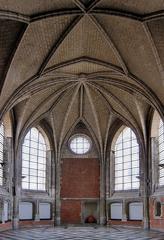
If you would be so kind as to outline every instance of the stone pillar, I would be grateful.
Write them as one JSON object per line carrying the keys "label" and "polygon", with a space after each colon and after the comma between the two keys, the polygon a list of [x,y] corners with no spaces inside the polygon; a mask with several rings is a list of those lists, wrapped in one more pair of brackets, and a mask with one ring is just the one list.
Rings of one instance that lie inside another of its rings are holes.
{"label": "stone pillar", "polygon": [[51,162],[51,164],[50,164],[51,168],[49,169],[51,173],[51,176],[49,180],[50,182],[49,189],[51,197],[53,200],[51,208],[51,212],[52,222],[53,220],[55,224],[55,185],[56,181],[55,180],[56,176],[56,172],[55,169],[56,171],[55,165],[54,152],[51,150],[50,149],[47,153],[47,156],[49,160],[49,162]]}
{"label": "stone pillar", "polygon": [[[141,185],[141,193],[142,193],[144,209],[143,214],[144,215],[143,220],[143,225],[144,229],[149,229],[149,199],[150,189],[149,172],[149,166],[150,168],[148,161],[148,154],[146,153],[144,157],[142,153],[143,158],[141,162],[143,163],[141,167],[140,179]],[[140,154],[140,160],[141,158],[141,152]]]}
{"label": "stone pillar", "polygon": [[110,183],[110,197],[112,196],[114,192],[115,178],[114,165],[115,167],[115,151],[112,150],[110,153],[110,159],[109,163],[110,173],[109,179]]}
{"label": "stone pillar", "polygon": [[15,186],[13,186],[13,219],[12,223],[13,229],[18,229],[19,227],[19,199],[16,193]]}
{"label": "stone pillar", "polygon": [[55,225],[59,226],[61,223],[61,201],[60,196],[61,180],[60,182],[61,178],[61,167],[60,162],[57,162],[56,169],[56,192],[55,197],[56,195],[55,208]]}
{"label": "stone pillar", "polygon": [[126,200],[123,200],[122,205],[122,220],[123,222],[127,221],[128,217],[127,216],[127,205]]}
{"label": "stone pillar", "polygon": [[159,165],[158,152],[158,141],[156,137],[152,137],[151,140],[151,158],[152,162],[151,173],[151,184],[152,182],[151,189],[151,193],[153,194],[158,186],[159,172],[159,168],[158,163]]}
{"label": "stone pillar", "polygon": [[106,180],[105,193],[106,198],[105,196],[106,208],[105,206],[106,214],[106,221],[108,221],[109,217],[109,205],[108,200],[110,197],[110,166],[109,162],[110,158],[108,156],[106,166],[106,178],[105,176]]}
{"label": "stone pillar", "polygon": [[11,219],[13,228],[15,229],[18,228],[19,214],[19,200],[16,195],[16,190],[18,193],[19,186],[17,187],[16,188],[17,184],[16,181],[18,181],[20,186],[21,183],[21,181],[16,179],[18,178],[18,169],[19,163],[16,165],[15,166],[16,162],[14,158],[13,145],[13,138],[11,137],[7,137],[6,140],[6,160],[7,162],[5,166],[6,170],[6,174],[7,174],[6,178],[7,182],[7,186],[6,186],[9,192],[10,196],[10,202],[9,207],[10,205],[9,214],[9,219]]}
{"label": "stone pillar", "polygon": [[106,171],[106,166],[105,162],[101,162],[100,165],[100,208],[99,206],[100,212],[100,224],[102,225],[106,224],[106,198],[105,187],[106,189],[105,185]]}
{"label": "stone pillar", "polygon": [[147,180],[145,178],[145,184],[144,184],[145,186],[143,199],[144,209],[144,214],[143,223],[144,229],[149,229],[149,204],[148,191],[147,186],[148,188],[147,184]]}
{"label": "stone pillar", "polygon": [[[13,214],[13,205],[12,188],[13,170],[13,146],[12,141],[13,141],[11,137],[6,137],[5,140],[5,147],[4,164],[3,168],[5,183],[4,181],[4,186],[9,193],[9,198],[8,196],[7,200],[9,204],[9,210],[8,208],[9,213],[8,215],[10,220],[12,220]],[[3,211],[4,213],[4,210]]]}
{"label": "stone pillar", "polygon": [[40,221],[39,210],[39,201],[37,199],[33,204],[35,205],[33,206],[34,208],[35,213],[34,211],[34,217],[35,221]]}
{"label": "stone pillar", "polygon": [[110,167],[109,158],[107,158],[106,171],[106,199],[109,199],[110,195]]}
{"label": "stone pillar", "polygon": [[0,220],[2,223],[3,225],[5,222],[4,215],[5,217],[4,210],[4,200],[2,200],[0,204]]}
{"label": "stone pillar", "polygon": [[21,190],[21,184],[22,180],[21,175],[21,165],[22,167],[21,158],[21,150],[19,147],[19,149],[14,160],[13,174],[12,183],[12,187],[13,205],[13,220],[12,225],[13,223],[13,229],[17,229],[19,226],[19,205]]}

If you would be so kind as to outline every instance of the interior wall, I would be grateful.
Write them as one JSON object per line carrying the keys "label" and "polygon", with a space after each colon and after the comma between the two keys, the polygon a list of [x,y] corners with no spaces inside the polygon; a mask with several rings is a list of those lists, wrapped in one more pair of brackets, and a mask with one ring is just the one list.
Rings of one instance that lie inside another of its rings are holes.
{"label": "interior wall", "polygon": [[[164,197],[162,196],[158,197],[150,197],[150,202],[149,200],[150,206],[149,205],[150,219],[150,228],[152,229],[156,229],[157,231],[157,229],[161,231],[164,231],[164,203],[163,205],[164,201]],[[155,216],[156,206],[156,202],[158,201],[162,203],[161,206],[161,216]]]}
{"label": "interior wall", "polygon": [[83,219],[85,208],[81,206],[86,202],[91,200],[96,202],[99,197],[99,163],[98,159],[94,158],[70,158],[66,159],[62,159],[61,191],[61,222],[64,223],[74,224],[77,223],[82,223],[86,220]]}

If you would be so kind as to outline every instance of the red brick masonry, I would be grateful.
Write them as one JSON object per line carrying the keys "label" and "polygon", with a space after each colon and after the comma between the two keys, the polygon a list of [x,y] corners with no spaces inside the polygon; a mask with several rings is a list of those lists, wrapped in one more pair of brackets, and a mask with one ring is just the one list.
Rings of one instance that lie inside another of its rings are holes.
{"label": "red brick masonry", "polygon": [[62,223],[69,223],[73,224],[77,223],[81,223],[81,205],[82,199],[89,198],[99,198],[99,163],[98,159],[90,159],[86,158],[82,159],[76,158],[78,159],[63,159],[62,169],[61,184],[61,198],[63,199],[61,202],[61,217]]}

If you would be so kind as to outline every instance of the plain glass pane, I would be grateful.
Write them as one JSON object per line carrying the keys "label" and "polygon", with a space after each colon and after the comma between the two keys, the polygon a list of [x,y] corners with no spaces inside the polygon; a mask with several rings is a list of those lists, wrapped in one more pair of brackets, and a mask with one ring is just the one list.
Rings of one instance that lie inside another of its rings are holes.
{"label": "plain glass pane", "polygon": [[22,168],[22,175],[28,175],[29,171],[29,169],[27,168]]}
{"label": "plain glass pane", "polygon": [[37,169],[37,163],[31,162],[30,163],[30,168],[35,169]]}
{"label": "plain glass pane", "polygon": [[24,189],[28,189],[28,183],[27,182],[23,182],[22,180],[22,188]]}
{"label": "plain glass pane", "polygon": [[133,154],[132,157],[132,161],[140,160],[139,159],[139,155],[137,154]]}
{"label": "plain glass pane", "polygon": [[46,172],[42,171],[38,170],[38,176],[40,177],[44,177],[45,173]]}
{"label": "plain glass pane", "polygon": [[131,183],[125,183],[124,186],[124,190],[128,190],[131,189]]}
{"label": "plain glass pane", "polygon": [[22,146],[22,152],[28,154],[29,154],[29,147],[25,146]]}
{"label": "plain glass pane", "polygon": [[123,162],[123,158],[122,157],[118,157],[116,158],[115,159],[115,164],[119,164]]}
{"label": "plain glass pane", "polygon": [[131,176],[125,176],[124,179],[124,183],[128,183],[131,182]]}
{"label": "plain glass pane", "polygon": [[123,131],[123,139],[126,140],[130,139],[131,133],[131,132],[130,128],[125,128]]}
{"label": "plain glass pane", "polygon": [[30,169],[29,173],[30,171],[30,175],[37,176],[37,170],[33,169]]}
{"label": "plain glass pane", "polygon": [[30,155],[30,161],[33,162],[37,162],[37,156],[33,155]]}
{"label": "plain glass pane", "polygon": [[133,190],[134,189],[138,189],[139,187],[139,182],[133,182],[132,185]]}
{"label": "plain glass pane", "polygon": [[23,144],[24,146],[28,146],[29,148],[30,142],[28,139],[25,139]]}
{"label": "plain glass pane", "polygon": [[123,189],[123,185],[122,184],[118,184],[116,185],[115,186],[115,190],[122,190]]}
{"label": "plain glass pane", "polygon": [[120,151],[115,152],[115,157],[122,157],[123,153],[122,150]]}
{"label": "plain glass pane", "polygon": [[41,164],[38,164],[38,170],[45,170],[45,165]]}
{"label": "plain glass pane", "polygon": [[132,167],[131,164],[131,162],[125,162],[124,165],[124,169],[128,169]]}
{"label": "plain glass pane", "polygon": [[31,176],[30,177],[30,182],[33,183],[37,183],[37,177]]}
{"label": "plain glass pane", "polygon": [[139,173],[139,168],[132,168],[132,175],[137,175],[138,177]]}
{"label": "plain glass pane", "polygon": [[37,149],[38,147],[38,142],[32,141],[31,142],[31,147]]}
{"label": "plain glass pane", "polygon": [[131,155],[128,155],[124,157],[124,162],[130,162],[131,160]]}
{"label": "plain glass pane", "polygon": [[115,177],[121,177],[123,174],[123,172],[121,171],[116,171],[115,173]]}
{"label": "plain glass pane", "polygon": [[118,144],[117,144],[115,148],[115,152],[116,151],[122,150],[122,142]]}
{"label": "plain glass pane", "polygon": [[115,178],[115,184],[121,184],[123,182],[121,177],[117,178]]}
{"label": "plain glass pane", "polygon": [[24,160],[28,161],[29,159],[29,154],[22,153],[22,160]]}
{"label": "plain glass pane", "polygon": [[138,167],[139,169],[139,162],[137,161],[133,161],[132,164],[132,168],[137,168]]}
{"label": "plain glass pane", "polygon": [[38,151],[37,149],[31,148],[30,149],[30,154],[33,155],[37,155]]}
{"label": "plain glass pane", "polygon": [[139,150],[138,145],[137,147],[133,147],[132,150],[132,154],[135,154],[139,152]]}
{"label": "plain glass pane", "polygon": [[46,191],[45,190],[45,185],[43,184],[38,184],[38,190]]}
{"label": "plain glass pane", "polygon": [[39,133],[37,129],[35,128],[31,128],[31,140],[38,141],[38,135]]}
{"label": "plain glass pane", "polygon": [[23,161],[22,164],[23,169],[24,168],[28,168],[29,166],[29,162],[27,161]]}
{"label": "plain glass pane", "polygon": [[118,164],[116,165],[115,166],[115,170],[122,170],[123,169],[123,165],[122,164]]}
{"label": "plain glass pane", "polygon": [[125,177],[126,176],[131,175],[132,169],[125,169],[123,172]]}
{"label": "plain glass pane", "polygon": [[30,183],[30,189],[33,190],[37,190],[37,184],[35,183]]}
{"label": "plain glass pane", "polygon": [[131,149],[129,148],[130,149],[125,149],[123,150],[124,156],[126,155],[130,155],[131,153]]}
{"label": "plain glass pane", "polygon": [[123,148],[130,148],[131,146],[131,141],[127,141],[123,143]]}

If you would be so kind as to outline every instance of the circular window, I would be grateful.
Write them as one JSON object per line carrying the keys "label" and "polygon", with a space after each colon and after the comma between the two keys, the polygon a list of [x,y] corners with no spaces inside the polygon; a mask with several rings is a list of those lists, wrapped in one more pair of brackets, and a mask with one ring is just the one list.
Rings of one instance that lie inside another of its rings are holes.
{"label": "circular window", "polygon": [[70,140],[69,146],[70,146],[71,151],[77,154],[84,154],[88,152],[90,150],[91,146],[91,141],[89,137],[85,135],[74,135]]}

